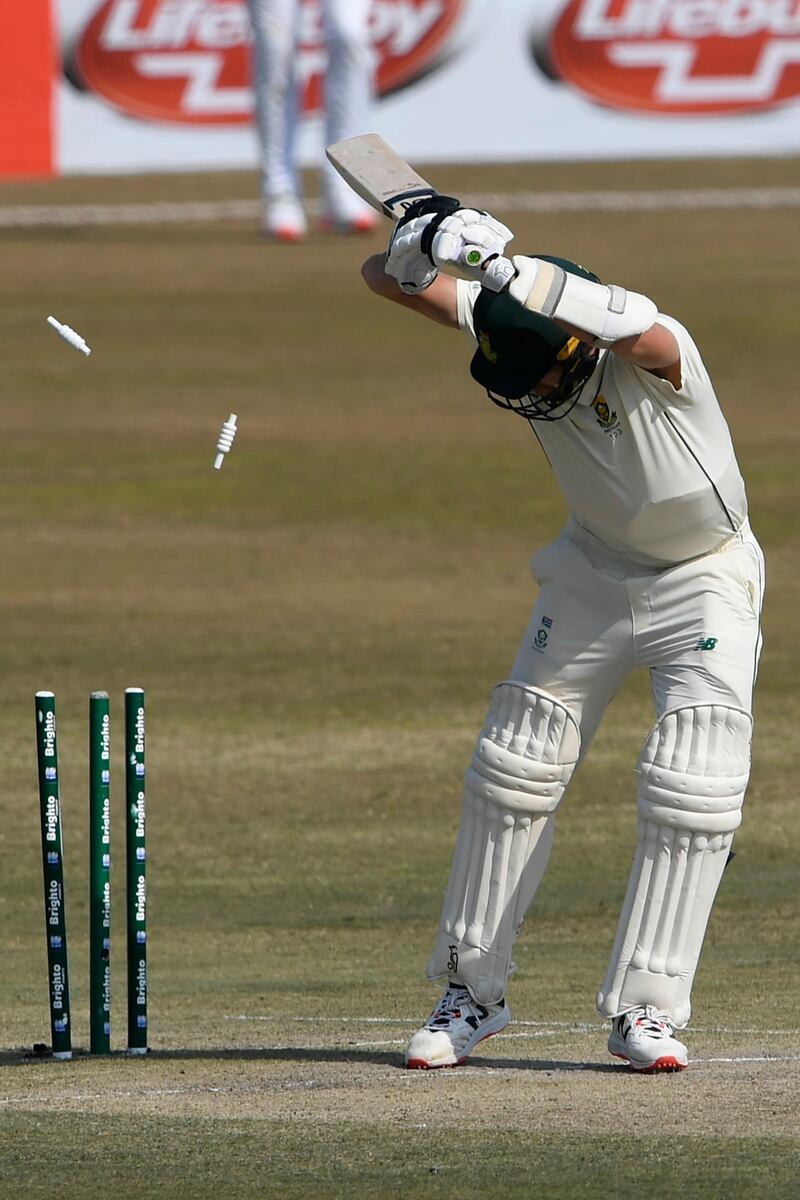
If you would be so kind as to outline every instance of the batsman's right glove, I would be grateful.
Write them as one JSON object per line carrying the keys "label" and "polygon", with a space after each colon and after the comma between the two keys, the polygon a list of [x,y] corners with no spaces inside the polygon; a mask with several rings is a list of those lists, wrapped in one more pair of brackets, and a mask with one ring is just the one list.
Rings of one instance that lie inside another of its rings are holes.
{"label": "batsman's right glove", "polygon": [[460,207],[458,210],[440,220],[432,238],[431,257],[438,267],[453,266],[469,278],[477,281],[492,291],[501,291],[517,273],[513,265],[504,255],[506,245],[514,236],[509,228],[484,211]]}

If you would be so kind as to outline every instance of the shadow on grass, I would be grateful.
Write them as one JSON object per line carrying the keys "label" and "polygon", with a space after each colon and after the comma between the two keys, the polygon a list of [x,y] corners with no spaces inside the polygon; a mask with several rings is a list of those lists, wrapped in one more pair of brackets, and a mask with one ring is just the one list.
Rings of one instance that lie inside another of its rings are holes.
{"label": "shadow on grass", "polygon": [[[175,1061],[249,1061],[253,1062],[290,1061],[307,1064],[328,1063],[371,1064],[405,1070],[401,1055],[396,1052],[378,1052],[371,1049],[280,1046],[257,1048],[183,1048],[151,1050],[146,1057],[129,1055],[124,1051],[114,1051],[109,1055],[97,1056],[102,1062],[115,1060],[164,1062]],[[495,1058],[475,1057],[464,1065],[471,1070],[505,1070],[537,1072],[578,1072],[613,1073],[628,1069],[622,1064],[566,1061],[562,1060]],[[0,1068],[18,1066],[25,1063],[53,1061],[48,1051],[39,1053],[27,1048],[0,1051]],[[74,1048],[72,1061],[85,1061],[92,1057],[86,1049]],[[428,1075],[432,1072],[418,1071],[418,1075]],[[58,1062],[58,1066],[69,1067],[66,1063]]]}

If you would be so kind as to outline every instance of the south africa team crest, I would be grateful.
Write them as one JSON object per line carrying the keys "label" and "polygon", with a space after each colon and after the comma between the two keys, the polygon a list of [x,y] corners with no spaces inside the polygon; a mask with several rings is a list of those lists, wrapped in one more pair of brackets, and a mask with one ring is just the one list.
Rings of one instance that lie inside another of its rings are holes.
{"label": "south africa team crest", "polygon": [[599,394],[592,403],[592,408],[594,409],[598,423],[611,438],[615,439],[622,434],[622,428],[615,410],[611,410],[607,402],[603,396]]}

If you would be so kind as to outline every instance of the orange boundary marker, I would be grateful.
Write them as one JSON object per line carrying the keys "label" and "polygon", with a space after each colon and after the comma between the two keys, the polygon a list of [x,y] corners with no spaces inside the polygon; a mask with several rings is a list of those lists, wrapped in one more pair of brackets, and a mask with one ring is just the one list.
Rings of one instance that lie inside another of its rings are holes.
{"label": "orange boundary marker", "polygon": [[56,48],[51,0],[27,0],[15,7],[15,17],[4,22],[0,46],[0,177],[21,176],[47,176],[55,174],[53,109],[56,77]]}

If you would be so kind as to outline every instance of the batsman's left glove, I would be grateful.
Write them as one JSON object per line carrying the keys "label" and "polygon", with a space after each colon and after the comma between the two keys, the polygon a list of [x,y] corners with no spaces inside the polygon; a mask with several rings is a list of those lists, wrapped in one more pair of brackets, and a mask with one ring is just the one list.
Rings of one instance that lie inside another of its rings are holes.
{"label": "batsman's left glove", "polygon": [[456,198],[433,193],[420,199],[409,206],[394,228],[388,247],[385,272],[396,279],[402,291],[408,294],[417,294],[430,286],[439,273],[431,252],[433,238],[442,221],[448,216],[459,209],[460,203]]}
{"label": "batsman's left glove", "polygon": [[438,269],[428,256],[420,248],[421,237],[432,217],[427,216],[412,219],[402,227],[397,226],[390,241],[385,266],[385,272],[396,279],[403,293],[412,295],[424,291],[438,275]]}

